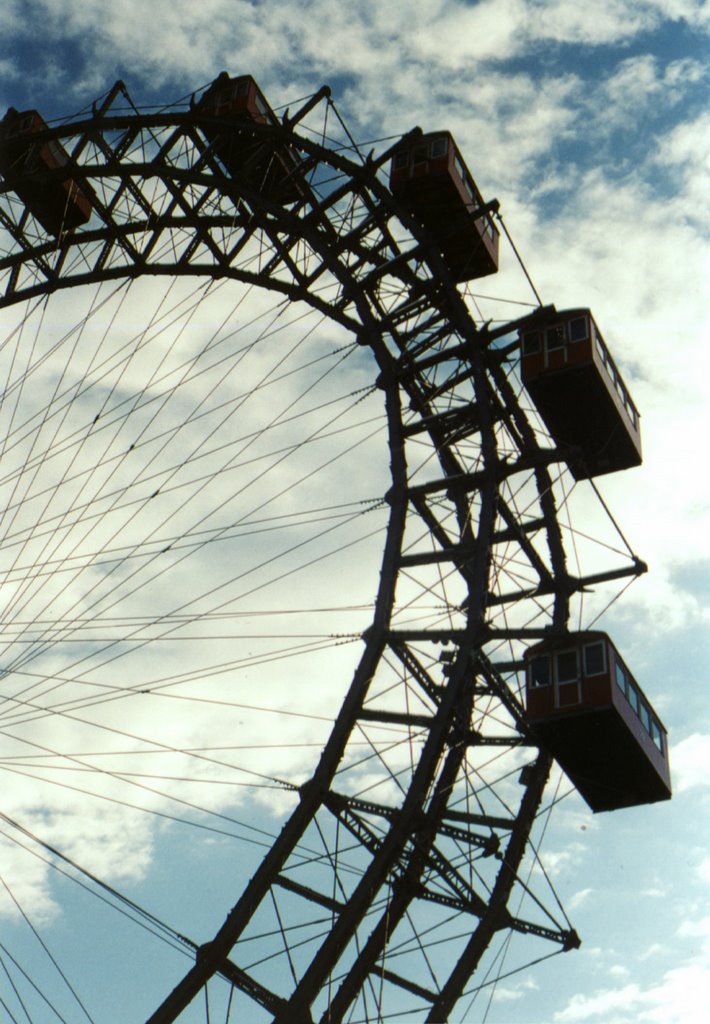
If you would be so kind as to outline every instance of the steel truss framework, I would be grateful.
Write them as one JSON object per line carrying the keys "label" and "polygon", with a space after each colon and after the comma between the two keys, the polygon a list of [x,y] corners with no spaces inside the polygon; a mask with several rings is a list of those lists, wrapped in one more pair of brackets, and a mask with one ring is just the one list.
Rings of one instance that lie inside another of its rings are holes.
{"label": "steel truss framework", "polygon": [[526,728],[517,675],[523,645],[567,626],[572,595],[602,580],[634,575],[642,568],[633,558],[603,573],[581,577],[569,572],[558,515],[555,484],[563,458],[533,427],[519,401],[500,342],[516,325],[490,327],[477,321],[421,229],[390,196],[383,175],[392,149],[363,158],[298,131],[299,120],[328,99],[323,94],[277,126],[245,125],[256,162],[286,146],[300,155],[301,200],[286,207],[261,192],[252,175],[229,175],[212,149],[195,110],[143,113],[117,105],[124,93],[118,85],[88,118],[49,129],[71,155],[73,176],[92,197],[94,214],[86,227],[53,240],[43,232],[4,181],[0,217],[7,241],[0,263],[0,303],[4,306],[91,282],[156,275],[230,279],[303,301],[340,325],[372,353],[387,418],[391,472],[386,535],[374,611],[360,658],[328,742],[278,837],[213,939],[195,948],[194,964],[150,1018],[150,1024],[176,1021],[213,977],[231,986],[234,1019],[304,1022],[401,1018],[434,1021],[457,1019],[457,1006],[493,937],[508,931],[543,938],[565,950],[579,943],[565,918],[534,903],[528,918],[513,909],[525,886],[520,868],[551,765]]}

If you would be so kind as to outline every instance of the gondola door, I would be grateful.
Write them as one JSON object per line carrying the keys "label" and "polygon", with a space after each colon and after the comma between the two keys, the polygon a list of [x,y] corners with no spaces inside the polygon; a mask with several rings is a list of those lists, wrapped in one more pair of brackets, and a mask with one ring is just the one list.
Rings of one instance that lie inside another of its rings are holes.
{"label": "gondola door", "polygon": [[554,659],[555,669],[554,673],[555,705],[557,709],[568,708],[580,704],[582,696],[581,687],[581,676],[579,651],[575,648],[555,652]]}

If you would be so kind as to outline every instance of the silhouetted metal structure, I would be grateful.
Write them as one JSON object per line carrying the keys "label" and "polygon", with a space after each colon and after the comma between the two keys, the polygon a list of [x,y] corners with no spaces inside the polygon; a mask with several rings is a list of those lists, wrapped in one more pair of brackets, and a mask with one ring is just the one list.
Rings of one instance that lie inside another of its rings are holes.
{"label": "silhouetted metal structure", "polygon": [[[120,82],[89,117],[42,131],[42,146],[71,154],[71,176],[62,178],[48,158],[28,172],[7,156],[0,194],[0,220],[10,242],[0,262],[0,306],[82,285],[145,276],[194,276],[252,286],[313,307],[369,350],[387,421],[391,479],[385,498],[388,515],[378,587],[360,655],[331,734],[309,780],[297,788],[291,813],[246,888],[205,943],[187,941],[195,960],[183,976],[178,962],[174,988],[150,1018],[151,1024],[174,1022],[214,977],[227,982],[235,1019],[299,1022],[374,1019],[405,1013],[410,1020],[442,1021],[453,1013],[494,936],[509,931],[575,949],[580,940],[557,908],[531,902],[529,917],[520,908],[530,876],[521,868],[552,761],[546,745],[530,727],[519,680],[525,646],[565,634],[573,595],[600,582],[638,575],[645,567],[634,556],[603,572],[575,575],[568,569],[551,467],[564,468],[567,451],[541,442],[518,401],[510,373],[491,344],[492,334],[466,303],[453,284],[496,272],[499,234],[448,132],[413,133],[377,156],[360,157],[293,130],[303,111],[328,98],[324,89],[292,117],[277,120],[250,76],[219,77],[189,109],[148,113],[113,104],[126,91]],[[583,313],[562,317],[563,330],[584,319],[592,344],[591,319]],[[50,212],[40,205],[42,191],[52,196]],[[517,320],[497,329],[498,335],[518,329]]]}

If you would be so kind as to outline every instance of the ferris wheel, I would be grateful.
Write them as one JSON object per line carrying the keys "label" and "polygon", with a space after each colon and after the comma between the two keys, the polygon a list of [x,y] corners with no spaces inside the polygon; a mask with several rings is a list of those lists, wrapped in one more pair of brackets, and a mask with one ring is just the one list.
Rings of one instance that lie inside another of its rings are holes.
{"label": "ferris wheel", "polygon": [[[0,202],[0,302],[4,316],[2,430],[3,765],[17,786],[3,810],[3,836],[101,900],[96,919],[121,911],[121,925],[100,924],[90,938],[96,991],[83,994],[87,948],[73,970],[43,944],[3,964],[12,978],[12,1020],[40,1005],[61,1020],[116,1020],[102,986],[141,988],[148,1024],[209,1020],[307,1022],[474,1019],[472,1005],[501,974],[580,943],[536,857],[550,805],[543,798],[555,751],[525,714],[525,651],[588,626],[599,610],[591,591],[624,585],[644,570],[580,468],[579,449],[556,441],[520,380],[520,332],[541,330],[550,318],[517,258],[495,202],[484,202],[448,133],[412,133],[361,152],[325,88],[277,118],[251,78],[222,76],[190,102],[155,111],[135,108],[120,82],[84,116],[48,127],[35,110],[6,119]],[[120,879],[139,876],[150,856],[175,878],[168,907],[122,897]],[[425,181],[424,163],[444,160],[458,183],[447,199]],[[450,212],[463,201],[466,223]]]}

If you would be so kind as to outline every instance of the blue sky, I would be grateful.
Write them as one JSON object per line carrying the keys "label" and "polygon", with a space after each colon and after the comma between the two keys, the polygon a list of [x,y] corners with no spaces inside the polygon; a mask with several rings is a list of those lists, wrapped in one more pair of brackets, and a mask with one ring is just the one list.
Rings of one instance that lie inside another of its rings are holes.
{"label": "blue sky", "polygon": [[[137,105],[169,104],[209,82],[221,70],[253,73],[275,107],[327,84],[358,142],[398,135],[414,126],[451,129],[483,193],[497,198],[544,301],[592,307],[643,415],[644,467],[599,483],[632,546],[651,568],[612,608],[604,621],[669,728],[675,795],[669,804],[593,817],[575,794],[564,799],[552,817],[542,856],[583,943],[582,948],[501,982],[488,1009],[477,1002],[469,1019],[499,1024],[693,1024],[704,1019],[710,976],[708,793],[710,726],[707,705],[710,542],[708,467],[708,273],[710,117],[707,111],[709,6],[695,0],[489,0],[478,3],[424,0],[398,5],[356,1],[347,14],[336,0],[277,2],[154,0],[5,0],[0,13],[0,107],[39,108],[48,120],[76,114],[123,77]],[[58,797],[9,771],[18,748],[5,732],[0,750],[11,817],[47,828],[52,841],[178,929],[208,929],[233,904],[245,866],[232,871],[233,845],[223,836],[207,833],[190,838],[188,858],[180,854],[183,824],[86,808],[78,793]],[[172,970],[159,959],[127,995],[120,973],[103,980],[133,941],[85,900],[7,842],[0,846],[0,872],[53,948],[63,950],[87,941],[96,953],[96,963],[70,969],[79,989],[85,981],[100,1021],[139,1020],[146,1004],[140,987],[159,989]],[[242,796],[227,808],[215,792],[208,805],[273,832],[278,821],[266,796]],[[33,965],[40,956],[25,923],[6,904],[1,939]],[[207,892],[191,910],[176,903],[175,889],[190,893],[189,878],[210,878]],[[98,814],[101,841],[85,839],[76,817]],[[120,1018],[108,1006],[119,991],[124,1002]],[[73,1006],[67,1019],[86,1020]],[[68,731],[61,742],[82,744]],[[323,740],[314,724],[312,743]]]}

